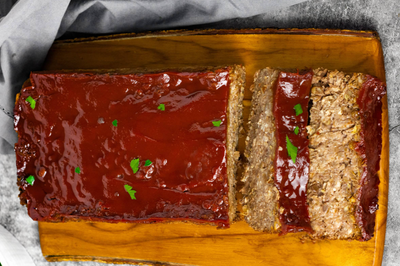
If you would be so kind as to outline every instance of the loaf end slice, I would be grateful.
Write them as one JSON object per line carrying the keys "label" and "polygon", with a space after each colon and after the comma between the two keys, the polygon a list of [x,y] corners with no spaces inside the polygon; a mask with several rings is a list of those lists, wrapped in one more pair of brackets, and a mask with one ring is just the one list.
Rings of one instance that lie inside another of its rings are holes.
{"label": "loaf end slice", "polygon": [[[376,173],[379,168],[379,158],[381,150],[381,130],[380,126],[381,106],[373,106],[373,112],[369,107],[369,111],[375,114],[379,113],[370,128],[374,127],[376,132],[374,138],[378,145],[373,145],[370,140],[365,141],[364,133],[365,129],[365,122],[362,113],[364,108],[360,106],[360,91],[371,90],[371,88],[365,88],[366,81],[370,80],[370,76],[361,73],[347,74],[338,70],[332,71],[320,68],[315,70],[311,94],[312,106],[310,110],[310,124],[307,128],[309,136],[310,160],[310,174],[308,186],[308,201],[311,224],[314,231],[313,238],[341,239],[361,239],[368,240],[373,233],[374,218],[377,205],[377,187],[379,183]],[[374,150],[375,158],[372,163],[361,149],[360,143]],[[383,85],[379,82],[378,90],[372,89],[378,93],[373,101],[379,105],[380,99],[384,93]],[[373,173],[365,178],[365,171],[369,164],[375,164],[378,155],[378,168],[373,165],[374,170],[368,170]],[[365,208],[365,204],[372,207],[372,212],[366,215],[359,214]],[[367,196],[367,201],[363,200],[366,196],[364,186],[373,195]],[[364,226],[361,217],[370,217]]]}

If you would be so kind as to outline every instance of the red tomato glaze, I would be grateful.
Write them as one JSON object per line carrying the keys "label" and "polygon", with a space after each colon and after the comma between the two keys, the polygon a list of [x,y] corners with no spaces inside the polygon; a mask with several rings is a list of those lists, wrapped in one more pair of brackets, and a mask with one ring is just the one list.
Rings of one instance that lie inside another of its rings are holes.
{"label": "red tomato glaze", "polygon": [[[166,220],[188,220],[211,223],[229,228],[228,205],[228,189],[226,166],[226,113],[229,88],[229,68],[212,71],[192,73],[167,72],[152,74],[104,74],[82,73],[31,73],[32,85],[23,89],[15,108],[15,128],[20,135],[16,148],[18,175],[21,179],[19,185],[24,191],[20,196],[22,200],[26,200],[29,214],[34,220],[43,221],[61,220],[65,217],[91,220],[135,222],[152,222]],[[131,160],[139,158],[139,169],[135,174],[130,166]],[[130,185],[135,192],[136,199],[132,200],[124,185]],[[26,100],[29,95],[36,100],[36,106],[33,110]],[[31,174],[35,179],[32,187],[24,180]],[[212,121],[222,120],[220,127],[214,126]],[[159,109],[160,104],[164,104],[165,111]],[[145,166],[146,160],[151,160],[151,165]],[[78,166],[81,173],[75,173]]]}
{"label": "red tomato glaze", "polygon": [[[274,111],[277,140],[277,145],[276,156],[274,164],[275,170],[275,184],[280,193],[279,203],[280,209],[280,218],[282,234],[293,232],[305,231],[312,232],[308,210],[307,199],[307,188],[309,173],[309,164],[310,164],[307,133],[306,128],[308,120],[308,105],[313,73],[309,72],[303,75],[296,73],[291,73],[281,72],[278,79],[276,87],[274,103]],[[291,143],[298,148],[295,164],[288,153],[286,136]],[[302,114],[297,115],[294,108],[297,104],[301,104]],[[298,136],[294,132],[297,126],[299,130]]]}
{"label": "red tomato glaze", "polygon": [[361,121],[361,139],[356,148],[363,160],[364,164],[360,181],[360,189],[358,193],[359,204],[356,210],[356,219],[358,224],[361,229],[363,240],[369,240],[373,235],[375,223],[376,210],[378,209],[378,186],[380,182],[377,172],[379,171],[380,156],[382,147],[382,127],[381,122],[382,118],[382,98],[386,93],[386,87],[384,83],[372,76],[366,75],[366,79],[361,88],[357,102],[359,106],[359,110]]}

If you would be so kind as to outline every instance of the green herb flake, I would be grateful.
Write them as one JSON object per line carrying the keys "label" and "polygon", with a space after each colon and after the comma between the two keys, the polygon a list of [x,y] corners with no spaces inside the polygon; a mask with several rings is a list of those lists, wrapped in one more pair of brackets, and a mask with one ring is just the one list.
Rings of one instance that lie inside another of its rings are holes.
{"label": "green herb flake", "polygon": [[35,180],[34,176],[32,175],[30,175],[27,179],[26,177],[26,182],[32,186]]}
{"label": "green herb flake", "polygon": [[136,174],[138,172],[139,168],[139,158],[131,160],[130,165],[130,166],[132,169],[134,174]]}
{"label": "green herb flake", "polygon": [[156,108],[162,111],[165,111],[165,105],[163,104],[161,104]]}
{"label": "green herb flake", "polygon": [[129,194],[131,198],[132,199],[136,200],[136,199],[135,195],[136,191],[132,189],[132,187],[126,184],[124,186],[125,189]]}
{"label": "green herb flake", "polygon": [[112,121],[112,125],[115,127],[119,126],[118,125],[118,121],[117,120],[113,120],[115,121]]}
{"label": "green herb flake", "polygon": [[300,104],[296,104],[294,107],[296,113],[296,117],[297,116],[303,113],[303,112],[302,108]]}
{"label": "green herb flake", "polygon": [[30,103],[31,108],[34,109],[35,109],[36,103],[36,102],[30,95],[29,98],[28,96],[26,100],[29,104]]}
{"label": "green herb flake", "polygon": [[212,121],[212,122],[215,127],[219,127],[221,125],[222,121],[220,120],[216,121]]}
{"label": "green herb flake", "polygon": [[80,168],[78,167],[75,168],[75,173],[80,174],[81,172]]}
{"label": "green herb flake", "polygon": [[295,129],[294,128],[294,132],[297,136],[299,132],[299,128],[297,125]]}
{"label": "green herb flake", "polygon": [[144,167],[145,166],[150,166],[152,163],[152,161],[148,160],[146,160],[145,163]]}
{"label": "green herb flake", "polygon": [[288,153],[288,154],[291,158],[294,164],[295,162],[296,164],[296,160],[298,148],[291,143],[290,140],[286,134],[286,139],[287,145],[286,145]]}

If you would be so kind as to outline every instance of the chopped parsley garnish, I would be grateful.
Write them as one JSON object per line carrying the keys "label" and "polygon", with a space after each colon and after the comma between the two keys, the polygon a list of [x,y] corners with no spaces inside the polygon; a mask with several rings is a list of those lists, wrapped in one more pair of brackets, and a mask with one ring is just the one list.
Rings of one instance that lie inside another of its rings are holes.
{"label": "chopped parsley garnish", "polygon": [[35,180],[34,176],[32,175],[30,175],[26,180],[26,182],[32,186]]}
{"label": "chopped parsley garnish", "polygon": [[220,120],[216,121],[212,121],[212,122],[215,127],[219,127],[221,125],[222,121]]}
{"label": "chopped parsley garnish", "polygon": [[302,108],[300,104],[296,104],[294,107],[296,113],[296,117],[297,116],[303,113],[303,112]]}
{"label": "chopped parsley garnish", "polygon": [[148,160],[146,160],[145,163],[144,167],[145,166],[150,166],[152,163],[152,161]]}
{"label": "chopped parsley garnish", "polygon": [[75,168],[75,173],[80,174],[81,172],[80,168],[78,167]]}
{"label": "chopped parsley garnish", "polygon": [[295,162],[296,164],[296,160],[298,148],[291,143],[290,140],[286,134],[286,139],[287,145],[286,145],[288,153],[288,154],[291,158],[294,164]]}
{"label": "chopped parsley garnish", "polygon": [[132,187],[126,184],[124,186],[125,189],[129,194],[131,198],[131,199],[135,199],[136,201],[135,193],[137,192],[134,190],[132,190]]}
{"label": "chopped parsley garnish", "polygon": [[139,158],[131,160],[130,165],[130,166],[132,169],[134,174],[136,174],[139,169]]}
{"label": "chopped parsley garnish", "polygon": [[161,104],[156,108],[162,111],[165,111],[165,105],[163,104]]}
{"label": "chopped parsley garnish", "polygon": [[294,128],[294,132],[297,136],[299,132],[299,128],[297,125],[295,129]]}
{"label": "chopped parsley garnish", "polygon": [[119,126],[118,125],[118,121],[117,120],[113,120],[115,121],[112,121],[112,125],[115,127]]}
{"label": "chopped parsley garnish", "polygon": [[30,103],[31,108],[34,109],[35,109],[36,102],[30,95],[29,98],[28,96],[26,100],[29,104]]}

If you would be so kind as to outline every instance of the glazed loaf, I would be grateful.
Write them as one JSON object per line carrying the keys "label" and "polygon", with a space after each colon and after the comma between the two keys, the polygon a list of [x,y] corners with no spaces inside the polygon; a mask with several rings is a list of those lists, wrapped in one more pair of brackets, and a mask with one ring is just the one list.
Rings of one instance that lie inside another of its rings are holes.
{"label": "glazed loaf", "polygon": [[243,191],[244,218],[255,230],[282,233],[305,231],[313,238],[344,239],[357,239],[368,240],[373,236],[375,213],[378,207],[377,199],[379,179],[377,175],[381,150],[381,99],[385,93],[385,85],[376,78],[361,73],[349,74],[320,68],[306,73],[291,73],[267,68],[257,71],[254,77],[252,107],[249,120],[250,129],[246,142],[246,165],[243,180],[245,184]]}
{"label": "glazed loaf", "polygon": [[238,134],[242,119],[242,104],[244,89],[245,67],[235,65],[220,68],[198,69],[185,69],[151,72],[128,72],[124,71],[105,73],[97,71],[51,72],[34,72],[17,98],[15,109],[15,129],[20,137],[15,146],[21,203],[27,205],[29,215],[36,221],[93,220],[112,222],[159,222],[186,221],[216,225],[220,227],[229,227],[236,215],[236,205],[235,192]]}

